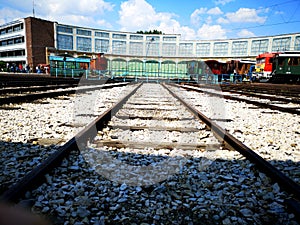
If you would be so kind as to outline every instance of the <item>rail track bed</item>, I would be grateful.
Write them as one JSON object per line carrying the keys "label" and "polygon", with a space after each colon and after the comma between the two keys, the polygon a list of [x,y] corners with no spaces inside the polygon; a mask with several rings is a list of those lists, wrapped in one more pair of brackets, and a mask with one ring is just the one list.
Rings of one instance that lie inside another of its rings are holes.
{"label": "rail track bed", "polygon": [[[251,89],[251,87],[246,88],[245,86],[241,86],[240,88],[236,88],[231,91],[227,86],[225,89],[227,91],[223,91],[224,87],[216,86],[217,85],[208,87],[203,85],[194,85],[186,84],[181,86],[188,90],[200,92],[211,95],[218,96],[222,98],[227,99],[243,102],[254,105],[260,108],[268,108],[268,109],[281,111],[299,115],[300,113],[300,92],[295,90],[291,93],[287,91],[283,93],[282,97],[280,92],[274,92],[269,86],[269,89],[263,89],[263,92],[255,93],[256,88]],[[240,89],[236,91],[235,89]]]}
{"label": "rail track bed", "polygon": [[[250,104],[246,101],[238,101],[234,99],[223,98],[222,92],[219,89],[217,97],[206,92],[199,92],[197,88],[187,93],[184,89],[178,88],[176,91],[183,94],[189,102],[195,106],[198,110],[208,112],[208,117],[218,120],[218,124],[220,125],[246,145],[254,150],[264,158],[283,171],[296,182],[300,185],[300,179],[299,162],[300,154],[298,150],[300,145],[299,138],[299,128],[300,123],[298,115],[295,111],[283,110],[266,106],[260,107],[251,103],[256,101],[251,100]],[[217,119],[216,115],[213,115],[212,108],[209,103],[215,101],[220,105],[224,105],[219,110],[215,107],[215,111],[220,111],[221,109],[224,113],[219,115],[221,119]]]}
{"label": "rail track bed", "polygon": [[[138,89],[134,89],[135,94],[124,99],[91,124],[86,129],[57,150],[56,155],[60,155],[60,159],[54,162],[51,169],[47,168],[54,160],[54,156],[28,176],[3,195],[3,199],[16,201],[20,204],[29,204],[33,212],[46,216],[55,224],[203,224],[297,224],[295,216],[286,210],[285,201],[292,196],[284,191],[278,183],[272,181],[251,162],[237,151],[228,150],[226,143],[213,136],[212,128],[200,121],[196,120],[195,116],[158,84],[144,84]],[[34,189],[30,189],[25,185],[41,170],[40,178],[46,181]],[[191,100],[190,92],[179,93]],[[215,118],[216,121],[232,121],[225,119]],[[68,157],[63,157],[70,152]],[[25,192],[24,196],[19,193]]]}
{"label": "rail track bed", "polygon": [[0,108],[0,114],[1,118],[0,125],[1,140],[0,145],[0,159],[1,171],[3,171],[0,176],[1,183],[0,188],[1,193],[21,179],[35,167],[57,150],[60,146],[64,144],[76,134],[80,130],[97,116],[92,114],[86,115],[78,115],[76,121],[74,118],[76,114],[75,109],[75,104],[81,99],[91,95],[93,93],[98,92],[97,96],[102,100],[98,102],[98,108],[93,109],[98,113],[102,113],[116,102],[125,87],[118,85],[115,87],[111,85],[96,86],[100,91],[95,91],[95,86],[88,89],[84,86],[83,90],[76,92],[73,90],[71,91],[77,94],[64,95],[53,98],[42,98],[31,102],[3,105]]}

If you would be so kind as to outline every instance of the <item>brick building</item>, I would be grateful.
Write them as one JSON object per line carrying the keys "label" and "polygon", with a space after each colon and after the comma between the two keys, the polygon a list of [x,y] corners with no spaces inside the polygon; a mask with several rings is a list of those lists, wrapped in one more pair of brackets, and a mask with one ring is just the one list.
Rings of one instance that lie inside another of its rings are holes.
{"label": "brick building", "polygon": [[22,19],[5,24],[0,26],[0,60],[7,63],[7,67],[16,66],[20,69],[25,68],[26,65],[29,65],[31,69],[35,72],[35,67],[39,64],[45,64],[47,60],[46,51],[46,47],[54,47],[54,23],[50,21],[32,17],[29,17]]}

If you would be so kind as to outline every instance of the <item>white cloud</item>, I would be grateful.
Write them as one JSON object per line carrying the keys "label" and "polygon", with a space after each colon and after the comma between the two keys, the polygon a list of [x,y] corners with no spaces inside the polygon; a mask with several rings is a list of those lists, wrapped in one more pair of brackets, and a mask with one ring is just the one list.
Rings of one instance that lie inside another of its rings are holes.
{"label": "white cloud", "polygon": [[226,30],[224,29],[219,25],[211,25],[205,24],[200,28],[198,29],[197,34],[198,38],[203,40],[218,39],[225,39],[227,38],[226,34]]}
{"label": "white cloud", "polygon": [[152,25],[158,25],[158,24],[160,20],[159,15],[164,17],[165,18],[170,19],[170,15],[164,15],[161,13],[156,13],[154,8],[144,0],[128,0],[130,1],[123,2],[120,7],[121,8],[119,12],[119,20],[118,22],[121,26],[121,30],[126,31],[133,31],[149,29]]}
{"label": "white cloud", "polygon": [[207,17],[205,20],[205,16],[208,15],[218,15],[223,14],[223,13],[218,6],[214,8],[209,9],[205,8],[201,8],[197,9],[191,14],[190,18],[191,20],[191,24],[193,24],[195,26],[199,25],[202,21],[206,21],[206,23],[212,23],[213,20],[212,17]]}
{"label": "white cloud", "polygon": [[244,38],[255,37],[255,34],[252,32],[246,29],[243,29],[237,33],[237,36],[240,37]]}
{"label": "white cloud", "polygon": [[229,20],[222,17],[221,17],[216,20],[218,24],[228,24],[231,22]]}
{"label": "white cloud", "polygon": [[201,19],[201,15],[206,14],[207,12],[207,8],[200,8],[198,9],[197,9],[192,13],[190,17],[191,21],[192,24],[194,25],[198,25],[201,21],[202,17]]}
{"label": "white cloud", "polygon": [[219,15],[224,13],[219,9],[221,8],[217,7],[214,7],[216,8],[212,8],[206,12],[208,13],[206,14],[215,15]]}
{"label": "white cloud", "polygon": [[118,22],[121,26],[121,31],[128,31],[135,32],[141,30],[143,31],[156,29],[164,33],[169,34],[181,34],[181,38],[186,40],[188,39],[192,40],[195,39],[195,32],[193,29],[186,26],[182,26],[176,19],[176,15],[171,13],[162,12],[158,12],[148,3],[144,0],[129,0],[122,3],[120,8],[119,15],[119,20]]}
{"label": "white cloud", "polygon": [[231,22],[248,22],[259,23],[263,23],[266,21],[266,17],[262,17],[258,16],[258,14],[257,10],[248,8],[240,8],[239,10],[233,13],[228,13],[226,14],[226,18]]}
{"label": "white cloud", "polygon": [[[75,5],[73,0],[40,0],[35,2],[34,7],[35,15],[36,17],[46,19],[46,20],[57,21],[60,23],[70,24],[74,25],[92,27],[96,27],[100,24],[108,28],[112,26],[104,20],[97,18],[103,16],[107,12],[113,11],[114,5],[103,0],[79,0]],[[25,7],[5,8],[0,9],[0,22],[3,23],[9,22],[16,19],[28,17],[33,15],[32,4],[27,4],[23,6]],[[19,0],[11,0],[11,5],[20,5]]]}

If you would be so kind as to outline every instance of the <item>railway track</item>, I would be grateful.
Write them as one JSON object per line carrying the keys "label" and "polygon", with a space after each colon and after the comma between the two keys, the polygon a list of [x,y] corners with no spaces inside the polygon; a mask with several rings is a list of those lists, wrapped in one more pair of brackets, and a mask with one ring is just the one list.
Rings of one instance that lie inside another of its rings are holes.
{"label": "railway track", "polygon": [[74,87],[78,85],[72,84],[64,84],[62,85],[55,85],[37,86],[27,87],[11,88],[11,87],[0,89],[1,98],[2,97],[4,97],[15,94],[25,94],[35,92],[41,92],[51,90],[56,90],[62,88],[62,89],[67,88]]}
{"label": "railway track", "polygon": [[31,102],[39,99],[48,98],[52,98],[60,96],[69,95],[74,94],[80,92],[92,91],[93,90],[109,88],[114,87],[123,86],[127,84],[129,84],[125,82],[121,82],[123,83],[116,83],[96,85],[82,86],[78,86],[66,88],[61,88],[61,86],[57,86],[54,88],[47,89],[46,87],[42,87],[42,92],[40,87],[38,90],[40,91],[36,92],[30,93],[27,92],[31,92],[32,88],[29,88],[29,90],[25,91],[26,88],[21,90],[28,93],[9,95],[5,96],[1,98],[0,99],[0,107],[1,105],[14,104],[24,102]]}
{"label": "railway track", "polygon": [[267,93],[262,94],[252,93],[240,91],[239,92],[235,91],[228,91],[228,93],[220,91],[222,89],[217,89],[213,88],[208,90],[207,87],[204,87],[196,85],[182,85],[180,86],[188,90],[200,92],[211,95],[217,96],[222,98],[227,99],[238,101],[242,101],[259,107],[271,109],[298,115],[300,114],[300,102],[299,98],[281,97],[267,95]]}
{"label": "railway track", "polygon": [[[273,191],[277,195],[289,200],[288,205],[297,210],[297,206],[291,206],[298,203],[289,197],[293,196],[299,199],[299,186],[208,118],[183,101],[179,102],[180,98],[172,92],[173,97],[167,95],[167,91],[157,84],[144,84],[140,89],[136,88],[127,96],[100,116],[77,135],[60,148],[44,162],[28,174],[18,183],[2,195],[2,201],[18,201],[23,194],[35,199],[34,211],[52,215],[64,221],[88,223],[104,222],[113,223],[150,223],[162,221],[169,224],[198,223],[247,223],[271,222],[274,218],[289,222],[294,219],[286,215],[282,206],[271,197],[263,197]],[[269,174],[289,195],[279,192],[277,183],[271,184],[263,173]],[[273,209],[263,209],[261,204],[271,204]],[[264,173],[258,172],[254,167],[255,163]],[[233,151],[227,150],[233,148],[240,152],[244,157]],[[46,176],[46,182],[39,187],[41,180]],[[200,117],[205,123],[196,121],[194,117]],[[257,214],[259,210],[263,210],[264,218]],[[80,203],[71,202],[70,196]],[[37,189],[31,190],[32,186],[39,186]],[[183,110],[182,103],[189,109]],[[217,136],[211,136],[211,131]],[[246,172],[247,176],[240,176]],[[63,222],[58,219],[57,224]],[[245,156],[249,161],[244,160]]]}

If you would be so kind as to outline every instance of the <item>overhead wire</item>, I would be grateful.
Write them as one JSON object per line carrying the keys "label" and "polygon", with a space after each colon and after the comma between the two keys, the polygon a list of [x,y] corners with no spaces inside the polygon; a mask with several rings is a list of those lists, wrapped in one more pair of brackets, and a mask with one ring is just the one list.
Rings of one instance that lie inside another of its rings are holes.
{"label": "overhead wire", "polygon": [[274,4],[267,6],[264,7],[264,9],[272,8],[277,9],[280,11],[280,8],[278,9],[278,5],[279,6],[288,4],[294,2],[298,2],[297,6],[294,11],[291,15],[289,19],[287,20],[281,15],[282,20],[283,22],[274,23],[268,24],[263,24],[252,26],[243,27],[233,28],[229,29],[230,31],[239,30],[255,28],[266,27],[275,26],[285,24],[289,24],[300,23],[300,20],[296,20],[292,21],[292,20],[300,6],[300,1],[298,0],[288,0],[290,1],[286,1]]}

